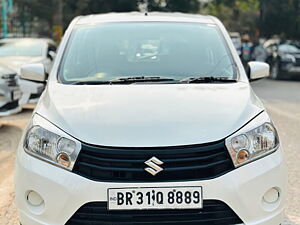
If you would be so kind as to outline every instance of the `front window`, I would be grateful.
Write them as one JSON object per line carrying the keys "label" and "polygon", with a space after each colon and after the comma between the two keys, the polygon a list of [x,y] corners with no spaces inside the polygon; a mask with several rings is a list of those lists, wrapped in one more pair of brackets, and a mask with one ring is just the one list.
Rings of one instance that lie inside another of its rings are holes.
{"label": "front window", "polygon": [[1,42],[0,45],[0,56],[23,56],[34,57],[38,57],[43,55],[43,48],[44,44],[43,43],[39,41],[23,40],[17,40],[15,41]]}
{"label": "front window", "polygon": [[150,76],[165,77],[177,80],[181,80],[192,77],[219,77],[231,79],[236,79],[236,70],[231,56],[227,48],[224,40],[217,26],[194,23],[154,22],[120,22],[118,23],[109,23],[86,26],[80,26],[75,28],[65,53],[60,70],[60,80],[64,83],[70,83],[82,81],[107,81],[117,79],[124,77]]}

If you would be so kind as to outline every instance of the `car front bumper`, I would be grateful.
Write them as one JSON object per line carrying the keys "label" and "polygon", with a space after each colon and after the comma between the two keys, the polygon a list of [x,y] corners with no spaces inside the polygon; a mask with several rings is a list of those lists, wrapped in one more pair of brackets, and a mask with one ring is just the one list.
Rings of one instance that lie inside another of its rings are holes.
{"label": "car front bumper", "polygon": [[11,101],[11,99],[8,100],[6,104],[0,107],[0,116],[9,116],[17,113],[21,111],[22,109],[19,105],[17,101],[18,100]]}
{"label": "car front bumper", "polygon": [[[22,225],[34,225],[38,224],[51,225],[60,225],[65,224],[74,213],[83,205],[89,202],[102,201],[107,201],[107,189],[112,188],[135,187],[155,187],[190,186],[203,186],[203,199],[219,200],[227,204],[241,219],[247,225],[279,225],[283,219],[284,209],[287,187],[287,171],[281,148],[274,153],[268,156],[239,168],[215,179],[198,181],[154,183],[121,183],[95,182],[32,157],[25,153],[21,145],[18,150],[18,155],[16,163],[15,178],[15,182],[16,202]],[[279,200],[271,205],[265,205],[262,200],[264,195],[269,189],[275,187],[280,191]],[[29,205],[26,197],[28,192],[34,190],[45,200],[43,205],[36,207]]]}

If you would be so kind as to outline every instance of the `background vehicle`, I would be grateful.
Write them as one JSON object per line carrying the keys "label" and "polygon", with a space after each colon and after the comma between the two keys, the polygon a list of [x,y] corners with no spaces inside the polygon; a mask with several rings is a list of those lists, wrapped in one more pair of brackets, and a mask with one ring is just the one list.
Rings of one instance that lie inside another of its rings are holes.
{"label": "background vehicle", "polygon": [[237,32],[230,32],[229,34],[234,46],[235,46],[236,49],[238,53],[238,55],[242,55],[241,54],[242,43],[240,34]]}
{"label": "background vehicle", "polygon": [[21,93],[20,89],[18,85],[18,81],[17,74],[13,71],[0,64],[0,116],[7,116],[17,112],[21,111],[21,107],[19,106],[18,102],[21,97]]}
{"label": "background vehicle", "polygon": [[[8,38],[0,40],[0,61],[6,65],[12,70],[19,74],[20,72],[20,68],[23,64],[32,63],[43,63],[45,67],[46,73],[49,73],[51,69],[56,50],[56,46],[54,42],[50,39],[36,38]],[[44,84],[20,79],[19,83],[23,94],[19,102],[20,105],[37,102],[37,101],[44,89]]]}
{"label": "background vehicle", "polygon": [[271,78],[274,79],[279,79],[291,77],[300,77],[300,49],[295,43],[291,42],[286,42],[286,43],[278,45],[278,46],[277,50],[273,52],[272,58],[270,63],[271,67]]}

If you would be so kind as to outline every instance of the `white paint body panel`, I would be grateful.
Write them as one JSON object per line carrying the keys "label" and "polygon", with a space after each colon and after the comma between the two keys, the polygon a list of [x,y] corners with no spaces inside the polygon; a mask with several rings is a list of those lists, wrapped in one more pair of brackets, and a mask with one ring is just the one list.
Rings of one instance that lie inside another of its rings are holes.
{"label": "white paint body panel", "polygon": [[253,80],[264,78],[269,76],[270,74],[270,68],[269,64],[262,62],[249,62],[250,72],[250,79]]}
{"label": "white paint body panel", "polygon": [[33,81],[44,82],[46,81],[46,77],[45,68],[43,64],[39,63],[34,63],[36,64],[28,64],[21,66],[20,78],[24,79]]}
{"label": "white paint body panel", "polygon": [[143,147],[150,146],[168,146],[205,143],[220,140],[230,135],[263,110],[262,106],[253,94],[249,84],[240,82],[231,84],[195,84],[121,85],[66,85],[50,82],[40,102],[35,111],[72,136],[86,143],[109,146]]}

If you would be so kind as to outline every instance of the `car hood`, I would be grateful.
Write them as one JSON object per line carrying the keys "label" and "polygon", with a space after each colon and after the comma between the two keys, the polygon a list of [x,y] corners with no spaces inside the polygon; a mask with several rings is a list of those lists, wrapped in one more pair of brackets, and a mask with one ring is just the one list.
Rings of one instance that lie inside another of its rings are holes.
{"label": "car hood", "polygon": [[5,64],[8,68],[14,71],[19,74],[20,73],[20,69],[22,65],[26,64],[35,63],[41,62],[43,59],[43,57],[35,57],[17,56],[1,56],[0,59],[1,63]]}
{"label": "car hood", "polygon": [[36,112],[72,136],[83,142],[97,145],[133,147],[166,146],[197,144],[212,142],[223,139],[236,131],[261,112],[264,108],[253,92],[249,84],[240,82],[236,83],[216,84],[186,84],[130,85],[66,85],[50,82],[37,107]]}

